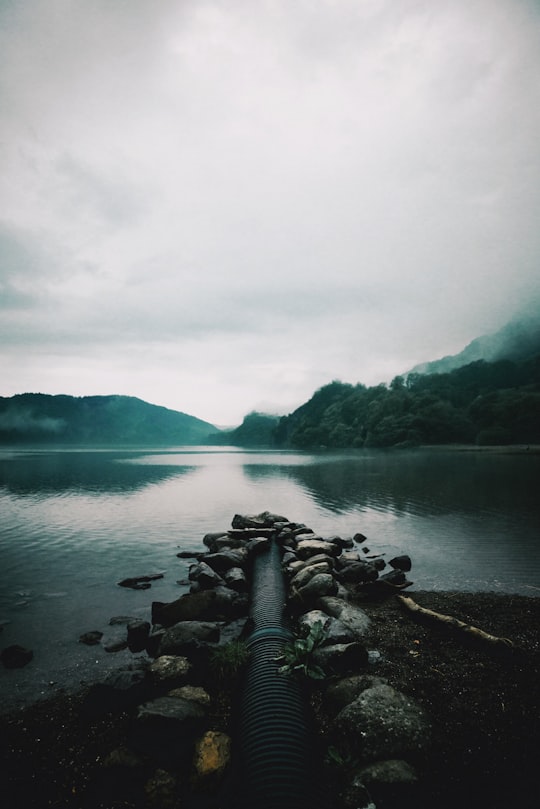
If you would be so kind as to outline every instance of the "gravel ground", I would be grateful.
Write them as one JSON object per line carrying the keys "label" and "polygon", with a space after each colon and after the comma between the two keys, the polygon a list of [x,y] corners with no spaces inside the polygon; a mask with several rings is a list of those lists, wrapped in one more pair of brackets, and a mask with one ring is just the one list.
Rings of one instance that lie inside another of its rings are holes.
{"label": "gravel ground", "polygon": [[[410,592],[418,604],[456,617],[492,633],[512,640],[516,648],[511,652],[475,642],[449,628],[415,619],[394,599],[363,606],[373,619],[368,648],[379,650],[381,657],[369,671],[387,679],[391,685],[411,696],[427,710],[433,722],[433,738],[428,750],[415,764],[420,777],[421,789],[415,799],[414,806],[448,808],[536,807],[539,802],[537,769],[540,750],[540,598],[483,594]],[[88,714],[83,693],[55,698],[1,717],[1,788],[10,809],[38,807],[69,807],[73,809],[134,807],[222,807],[219,794],[191,794],[188,781],[172,804],[162,793],[151,795],[144,786],[155,772],[143,762],[136,766],[109,767],[112,753],[127,746],[132,718],[127,712],[96,717]],[[322,700],[316,696],[312,700],[322,751],[335,742]],[[348,773],[327,767],[324,772],[333,809],[341,809],[340,791]],[[216,729],[227,729],[231,718],[229,695],[223,693],[214,699],[213,723]]]}

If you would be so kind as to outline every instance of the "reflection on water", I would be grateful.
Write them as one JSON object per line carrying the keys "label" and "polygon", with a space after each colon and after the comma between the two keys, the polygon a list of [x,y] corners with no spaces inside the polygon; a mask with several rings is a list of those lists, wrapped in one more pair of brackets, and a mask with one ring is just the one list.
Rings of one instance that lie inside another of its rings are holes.
{"label": "reflection on water", "polygon": [[[265,452],[222,448],[174,448],[156,451],[5,451],[0,454],[0,622],[5,624],[0,644],[20,643],[34,648],[35,660],[21,672],[0,671],[0,684],[9,699],[54,680],[59,686],[96,669],[97,673],[117,664],[118,658],[76,643],[82,631],[107,628],[110,616],[122,614],[149,619],[151,600],[169,601],[184,592],[189,563],[176,557],[178,550],[201,550],[204,533],[228,528],[235,512],[255,513],[268,509],[307,524],[322,535],[364,533],[373,552],[384,553],[387,560],[397,553],[410,553],[413,560],[413,579],[417,588],[484,590],[540,595],[540,503],[537,494],[540,477],[540,455],[434,451],[366,451],[334,453]],[[146,592],[117,587],[119,579],[160,571],[166,574]]]}
{"label": "reflection on water", "polygon": [[40,451],[42,452],[4,453],[0,458],[0,486],[17,495],[46,493],[51,494],[65,492],[69,490],[99,493],[118,492],[131,492],[153,483],[158,483],[171,477],[189,471],[189,466],[182,468],[176,465],[172,467],[166,464],[148,466],[137,464],[119,463],[124,460],[131,460],[140,456],[132,453],[89,451],[63,451],[54,452]]}

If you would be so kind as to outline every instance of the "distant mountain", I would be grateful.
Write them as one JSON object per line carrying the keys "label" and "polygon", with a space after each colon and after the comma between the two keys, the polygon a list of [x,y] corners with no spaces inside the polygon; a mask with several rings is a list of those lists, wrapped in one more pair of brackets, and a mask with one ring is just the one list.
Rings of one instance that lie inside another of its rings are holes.
{"label": "distant mountain", "polygon": [[540,353],[540,315],[517,319],[509,323],[497,332],[477,338],[467,345],[460,353],[417,365],[409,373],[434,374],[447,373],[476,361],[481,360],[492,362],[504,359],[509,359],[515,361],[525,360]]}
{"label": "distant mountain", "polygon": [[187,414],[148,403],[134,397],[116,395],[77,397],[65,395],[50,395],[38,393],[25,393],[11,397],[0,397],[0,444],[43,444],[108,446],[113,445],[176,445],[204,443],[209,433],[216,429],[213,425]]}
{"label": "distant mountain", "polygon": [[255,411],[246,415],[241,425],[234,429],[211,435],[208,438],[208,443],[221,446],[228,445],[249,447],[250,446],[272,446],[274,442],[273,433],[279,422],[280,417],[261,413]]}

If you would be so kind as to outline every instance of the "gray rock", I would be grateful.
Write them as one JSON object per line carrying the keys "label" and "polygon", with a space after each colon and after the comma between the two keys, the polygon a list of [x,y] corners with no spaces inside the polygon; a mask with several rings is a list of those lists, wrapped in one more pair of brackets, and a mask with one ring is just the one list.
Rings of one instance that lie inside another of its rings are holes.
{"label": "gray rock", "polygon": [[343,678],[334,683],[330,683],[325,692],[325,705],[332,713],[336,714],[345,707],[355,700],[364,691],[375,686],[386,684],[385,680],[375,676],[364,674],[359,674]]}
{"label": "gray rock", "polygon": [[228,531],[222,531],[220,532],[215,532],[207,533],[203,538],[203,544],[208,547],[211,552],[216,552],[218,549],[218,540],[228,539]]}
{"label": "gray rock", "polygon": [[416,753],[425,747],[429,739],[430,725],[428,718],[423,709],[412,700],[388,685],[377,685],[363,691],[355,700],[340,711],[335,720],[336,731],[346,734],[349,742],[365,760],[372,760],[403,757],[409,753]]}
{"label": "gray rock", "polygon": [[238,595],[230,589],[225,587],[221,587],[211,590],[204,590],[198,593],[189,593],[170,603],[152,602],[152,624],[159,624],[164,627],[169,627],[181,621],[190,620],[219,620],[229,620],[239,617],[247,611],[247,598],[243,595]]}
{"label": "gray rock", "polygon": [[266,511],[256,515],[241,515],[237,514],[233,517],[232,524],[233,529],[254,528],[273,528],[275,523],[288,523],[288,518]]}
{"label": "gray rock", "polygon": [[246,592],[247,588],[247,578],[241,567],[233,567],[225,571],[223,575],[226,585],[230,588],[237,592]]}
{"label": "gray rock", "polygon": [[329,645],[353,642],[356,639],[354,633],[344,624],[337,619],[329,616],[321,610],[313,610],[299,617],[298,624],[307,635],[314,625],[318,623],[322,623],[325,630],[325,639],[322,645]]}
{"label": "gray rock", "polygon": [[335,594],[337,590],[337,584],[332,575],[327,573],[322,573],[314,575],[305,586],[295,591],[295,599],[301,602],[313,602],[321,597]]}
{"label": "gray rock", "polygon": [[338,619],[352,630],[357,638],[364,638],[370,627],[370,620],[365,611],[360,608],[350,604],[340,598],[327,596],[320,599],[318,603],[321,609],[329,615]]}
{"label": "gray rock", "polygon": [[144,791],[146,799],[145,806],[148,809],[173,809],[177,805],[178,795],[178,791],[177,778],[169,772],[163,769],[157,769],[145,784]]}
{"label": "gray rock", "polygon": [[313,654],[313,661],[316,665],[320,666],[327,675],[344,675],[357,671],[366,666],[368,659],[368,654],[364,646],[357,642],[342,644],[335,644],[321,647],[315,650]]}
{"label": "gray rock", "polygon": [[85,709],[92,714],[100,714],[123,711],[138,704],[148,697],[149,683],[146,666],[140,666],[111,672],[101,683],[95,683],[89,690],[85,700]]}
{"label": "gray rock", "polygon": [[248,552],[246,548],[223,550],[213,553],[204,555],[204,563],[208,565],[216,572],[221,574],[230,569],[236,567],[242,567],[246,564],[248,556]]}
{"label": "gray rock", "polygon": [[1,662],[7,669],[21,668],[28,664],[33,659],[33,651],[17,644],[14,644],[3,649],[0,655]]}
{"label": "gray rock", "polygon": [[82,634],[79,638],[79,642],[88,645],[99,645],[100,641],[103,636],[103,632],[97,630],[93,630]]}
{"label": "gray rock", "polygon": [[340,580],[345,583],[354,584],[372,581],[378,578],[378,572],[375,566],[370,562],[362,561],[348,563],[342,566],[337,575]]}
{"label": "gray rock", "polygon": [[374,762],[356,773],[357,779],[366,786],[376,805],[382,809],[398,806],[414,806],[417,794],[418,776],[413,767],[407,762],[401,759],[392,759]]}
{"label": "gray rock", "polygon": [[191,566],[190,565],[188,576],[191,581],[195,582],[203,589],[211,589],[224,584],[222,577],[207,564],[204,562],[200,562]]}
{"label": "gray rock", "polygon": [[329,561],[322,561],[317,564],[314,564],[302,567],[293,577],[290,582],[291,588],[299,589],[306,585],[315,575],[323,573],[331,573],[332,567]]}
{"label": "gray rock", "polygon": [[203,728],[208,709],[198,701],[168,696],[163,696],[145,703],[139,707],[131,738],[131,746],[165,765],[173,763],[177,766],[185,760],[192,757],[196,738]]}
{"label": "gray rock", "polygon": [[127,644],[130,651],[136,653],[145,649],[150,631],[150,623],[142,620],[136,620],[127,625]]}
{"label": "gray rock", "polygon": [[165,630],[159,644],[159,655],[185,655],[189,653],[190,648],[196,643],[202,642],[206,643],[211,642],[218,642],[220,635],[220,630],[218,624],[214,622],[188,621],[182,621]]}
{"label": "gray rock", "polygon": [[337,557],[341,551],[340,547],[319,537],[314,537],[312,538],[301,539],[296,546],[296,552],[299,559],[305,560],[318,554],[323,553],[333,557]]}
{"label": "gray rock", "polygon": [[186,657],[180,656],[162,655],[152,662],[149,668],[150,674],[153,681],[156,685],[161,684],[167,684],[169,687],[178,686],[186,684],[189,673],[191,669],[191,665]]}
{"label": "gray rock", "polygon": [[389,565],[395,569],[397,569],[406,572],[410,571],[412,566],[411,560],[409,556],[404,554],[404,555],[397,556],[389,561]]}
{"label": "gray rock", "polygon": [[193,721],[202,719],[206,716],[207,712],[200,700],[195,700],[172,696],[166,696],[160,697],[140,705],[137,712],[137,717],[138,721],[161,720],[177,723],[179,726]]}

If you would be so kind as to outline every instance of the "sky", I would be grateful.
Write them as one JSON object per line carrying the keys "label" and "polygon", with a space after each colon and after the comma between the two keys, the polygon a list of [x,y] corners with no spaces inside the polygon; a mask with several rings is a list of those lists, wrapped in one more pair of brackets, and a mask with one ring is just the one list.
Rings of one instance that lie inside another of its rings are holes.
{"label": "sky", "polygon": [[83,0],[0,0],[0,396],[29,392],[77,395],[126,394],[196,416],[217,425],[236,425],[253,409],[285,415],[310,398],[316,389],[335,379],[370,385],[386,382],[417,364],[458,352],[476,337],[499,329],[525,308],[540,302],[540,2],[533,0]]}

